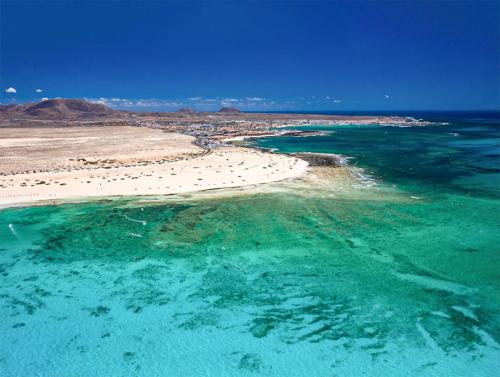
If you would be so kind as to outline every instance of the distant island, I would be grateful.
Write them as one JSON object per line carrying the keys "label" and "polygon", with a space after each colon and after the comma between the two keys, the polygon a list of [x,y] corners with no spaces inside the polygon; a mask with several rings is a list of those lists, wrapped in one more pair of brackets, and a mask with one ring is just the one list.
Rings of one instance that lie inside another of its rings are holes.
{"label": "distant island", "polygon": [[230,107],[223,107],[218,111],[219,113],[230,114],[238,114],[242,112],[239,109]]}

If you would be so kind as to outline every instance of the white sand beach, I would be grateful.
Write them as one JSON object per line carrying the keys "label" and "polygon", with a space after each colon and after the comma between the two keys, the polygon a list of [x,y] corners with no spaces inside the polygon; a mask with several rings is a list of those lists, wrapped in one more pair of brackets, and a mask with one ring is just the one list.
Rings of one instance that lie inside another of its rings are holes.
{"label": "white sand beach", "polygon": [[268,183],[301,176],[307,169],[308,163],[298,158],[239,147],[222,147],[207,151],[192,144],[194,137],[164,132],[156,129],[127,127],[80,127],[76,128],[47,128],[34,130],[18,129],[0,129],[0,207],[4,207],[41,201],[48,202],[64,199],[80,199],[88,197],[128,196],[135,195],[164,195]]}

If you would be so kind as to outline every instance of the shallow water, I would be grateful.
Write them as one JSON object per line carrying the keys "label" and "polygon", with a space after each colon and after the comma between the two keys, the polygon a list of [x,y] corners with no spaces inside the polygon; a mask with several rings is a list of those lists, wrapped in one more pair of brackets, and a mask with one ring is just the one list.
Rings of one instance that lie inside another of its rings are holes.
{"label": "shallow water", "polygon": [[367,127],[330,128],[332,136],[261,139],[259,145],[285,151],[317,151],[351,156],[350,164],[359,168],[377,184],[369,185],[366,181],[313,185],[306,183],[274,185],[278,188],[251,195],[185,196],[152,203],[137,199],[3,210],[0,214],[1,333],[0,368],[2,376],[166,376],[229,376],[240,375],[291,376],[494,376],[500,363],[499,228],[498,144],[490,143],[498,137],[496,125],[464,120],[445,126],[419,128]]}

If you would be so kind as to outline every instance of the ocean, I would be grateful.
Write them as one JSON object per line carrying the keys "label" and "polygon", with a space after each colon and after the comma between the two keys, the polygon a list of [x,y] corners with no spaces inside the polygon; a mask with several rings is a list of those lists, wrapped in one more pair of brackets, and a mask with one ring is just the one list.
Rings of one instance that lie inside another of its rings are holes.
{"label": "ocean", "polygon": [[129,198],[0,210],[0,376],[15,376],[397,376],[496,376],[500,365],[500,122],[497,112],[431,113],[398,113],[447,124],[405,127],[387,126],[307,126],[295,128],[324,131],[321,135],[301,137],[284,136],[251,140],[249,144],[281,153],[315,152],[340,155],[350,179],[299,180],[246,189],[157,198]]}

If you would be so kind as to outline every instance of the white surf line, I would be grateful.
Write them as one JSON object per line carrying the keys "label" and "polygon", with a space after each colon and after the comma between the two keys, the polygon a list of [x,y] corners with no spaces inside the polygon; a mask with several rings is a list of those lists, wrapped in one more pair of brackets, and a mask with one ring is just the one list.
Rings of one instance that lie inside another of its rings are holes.
{"label": "white surf line", "polygon": [[17,233],[15,229],[13,224],[11,223],[9,224],[8,225],[8,226],[12,234],[20,241],[21,241],[21,239]]}
{"label": "white surf line", "polygon": [[130,221],[141,223],[142,225],[146,225],[147,223],[146,221],[134,219],[131,218],[126,215],[123,216]]}

